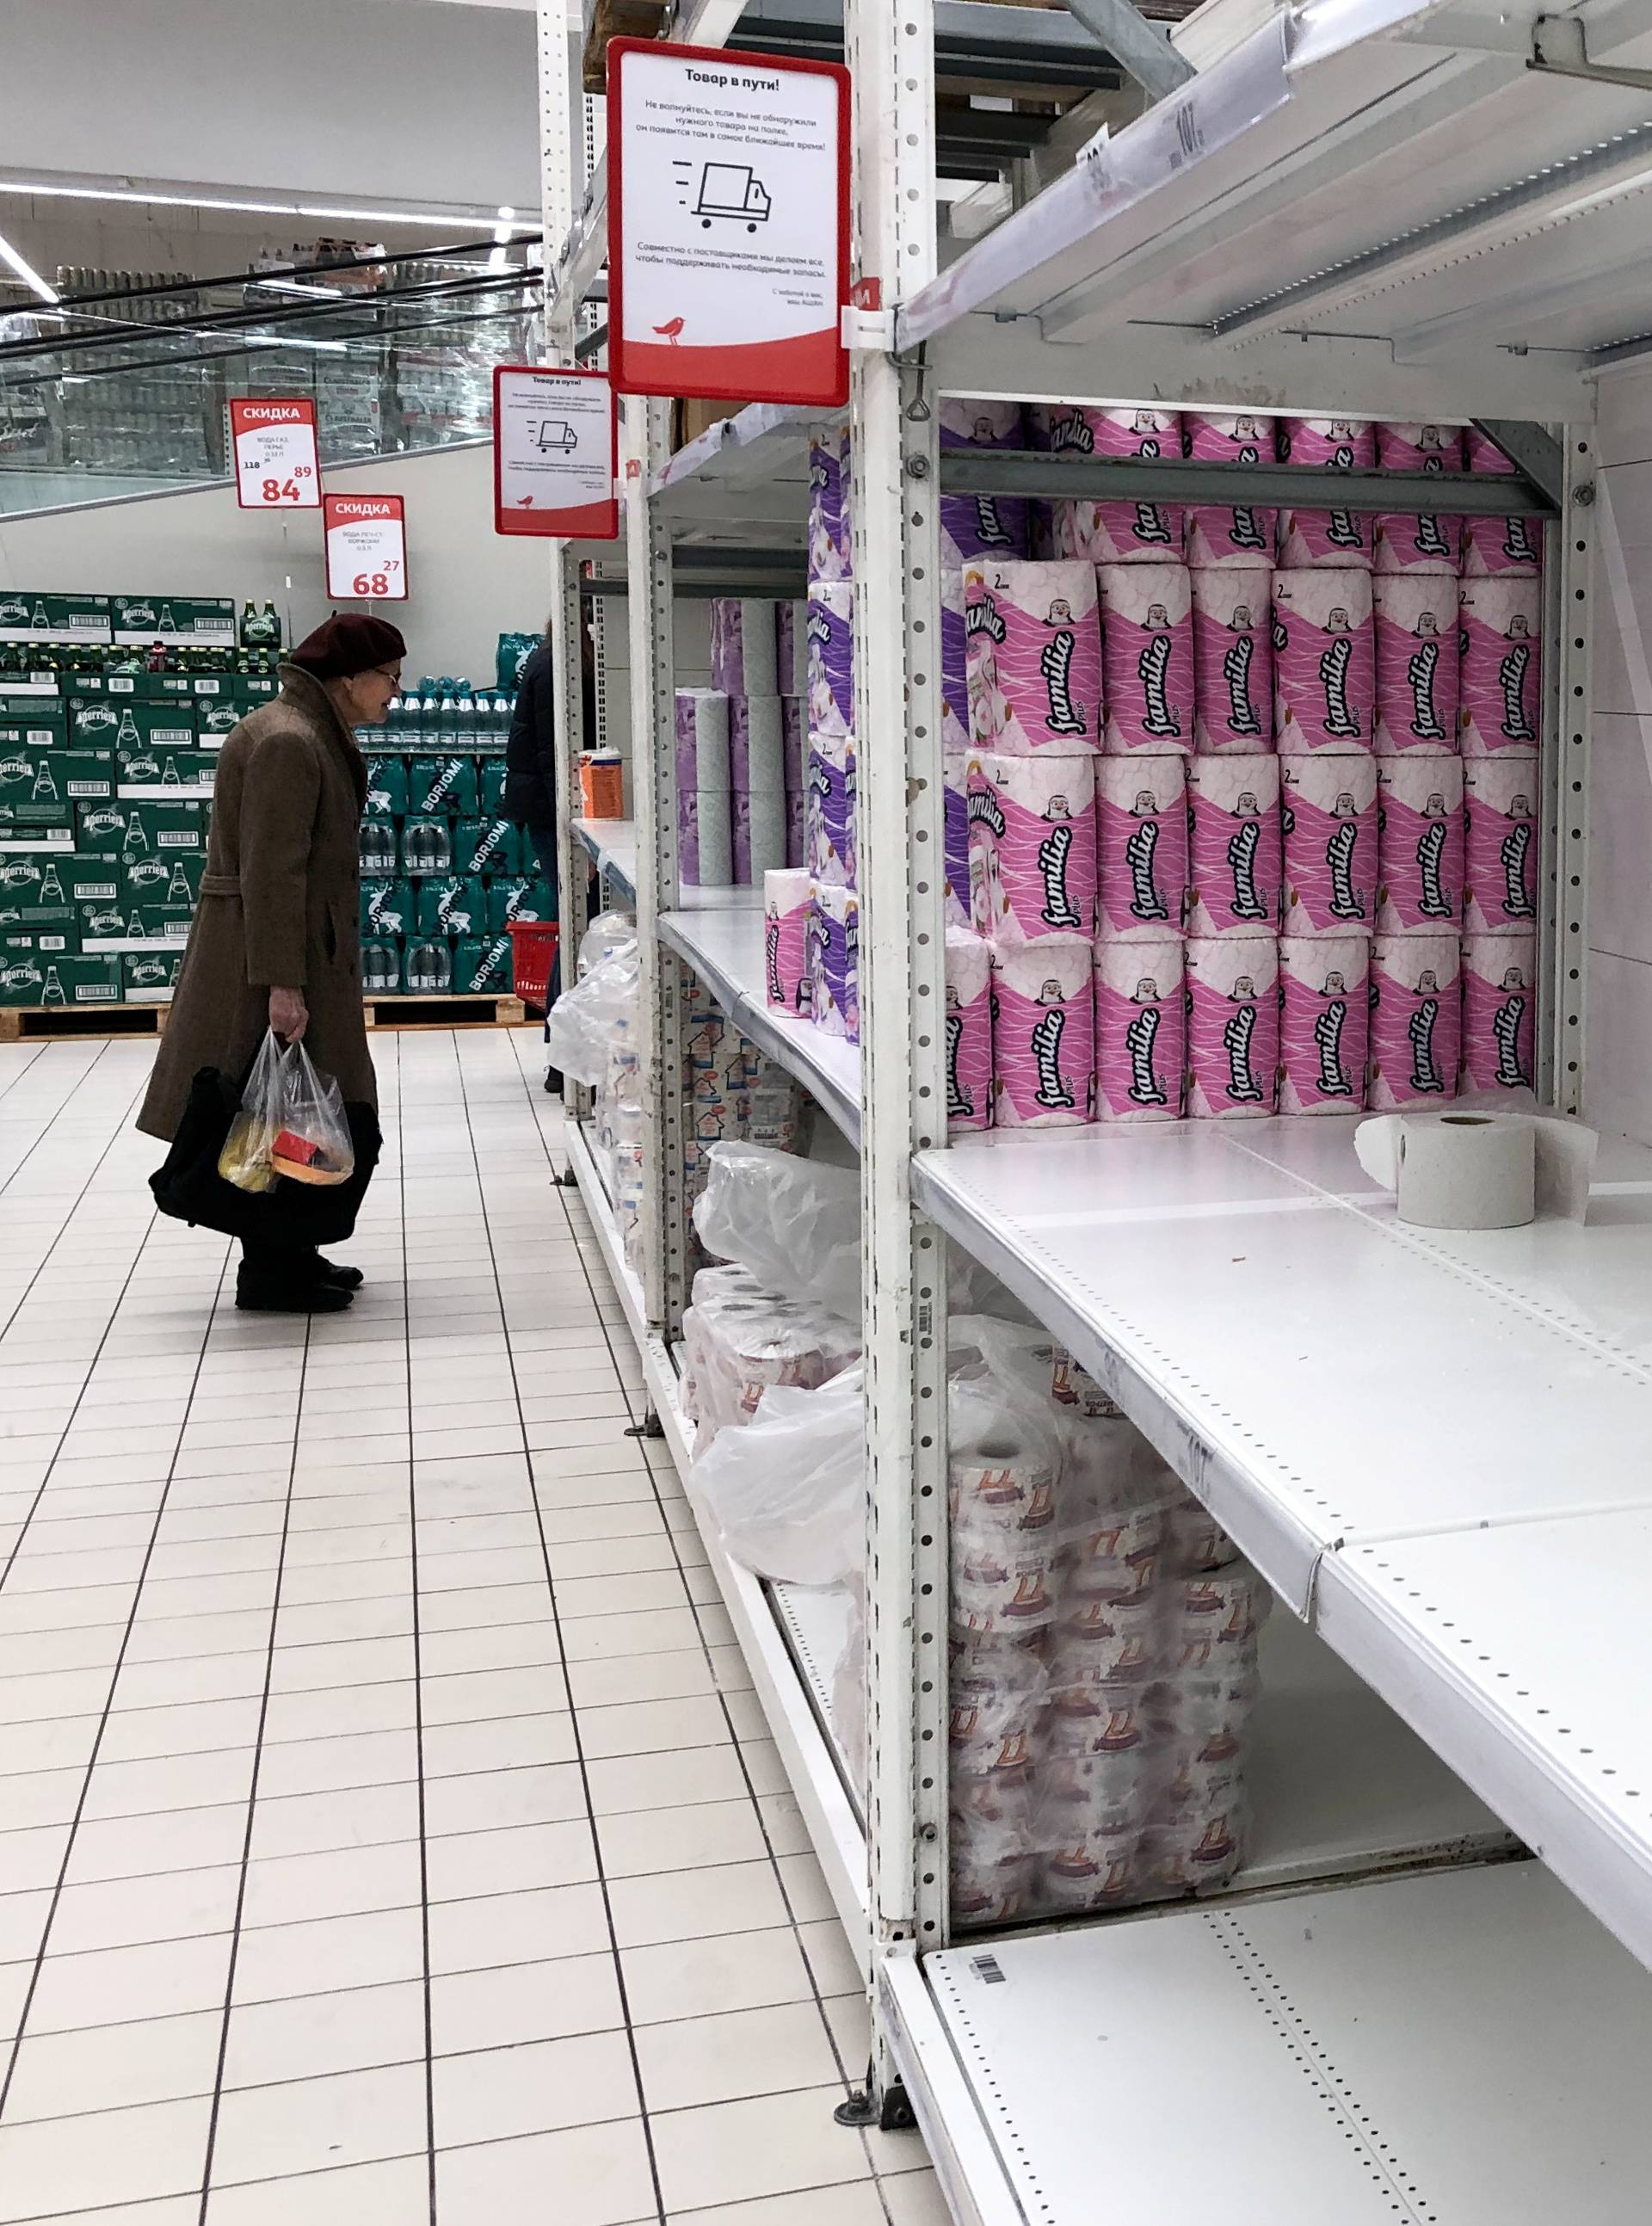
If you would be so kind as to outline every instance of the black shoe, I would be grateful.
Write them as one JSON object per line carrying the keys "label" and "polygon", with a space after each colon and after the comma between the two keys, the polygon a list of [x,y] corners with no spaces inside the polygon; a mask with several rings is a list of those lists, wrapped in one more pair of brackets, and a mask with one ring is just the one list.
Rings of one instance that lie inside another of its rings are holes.
{"label": "black shoe", "polygon": [[327,1288],[353,1293],[362,1286],[365,1279],[362,1270],[346,1264],[331,1262],[318,1254],[312,1256],[311,1271],[315,1280]]}
{"label": "black shoe", "polygon": [[340,1288],[323,1282],[300,1282],[289,1277],[248,1277],[244,1270],[238,1273],[235,1304],[239,1310],[316,1314],[342,1312],[353,1303],[354,1290]]}

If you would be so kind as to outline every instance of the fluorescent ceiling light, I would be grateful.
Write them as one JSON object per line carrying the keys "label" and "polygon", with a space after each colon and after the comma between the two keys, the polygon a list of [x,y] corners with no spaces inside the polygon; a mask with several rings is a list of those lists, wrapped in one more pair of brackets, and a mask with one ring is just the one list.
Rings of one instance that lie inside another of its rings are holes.
{"label": "fluorescent ceiling light", "polygon": [[0,233],[0,259],[45,302],[54,305],[59,302],[60,296],[11,245],[3,235]]}
{"label": "fluorescent ceiling light", "polygon": [[331,300],[340,299],[342,289],[329,286],[275,279],[260,279],[251,282],[257,289],[273,291],[289,296],[323,297]]}
{"label": "fluorescent ceiling light", "polygon": [[246,346],[275,348],[300,348],[317,352],[347,353],[347,343],[342,340],[320,340],[296,335],[246,334],[244,338]]}
{"label": "fluorescent ceiling light", "polygon": [[0,194],[32,198],[49,198],[168,207],[274,216],[293,216],[334,221],[433,226],[447,230],[457,224],[486,223],[486,215],[461,209],[440,211],[428,209],[378,210],[265,200],[246,200],[143,188],[54,184],[41,181],[0,180]]}

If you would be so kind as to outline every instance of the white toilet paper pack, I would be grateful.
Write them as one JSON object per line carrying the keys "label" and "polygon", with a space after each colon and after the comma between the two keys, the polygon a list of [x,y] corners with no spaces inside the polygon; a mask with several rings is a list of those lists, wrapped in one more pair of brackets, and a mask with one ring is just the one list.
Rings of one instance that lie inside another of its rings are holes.
{"label": "white toilet paper pack", "polygon": [[1279,1046],[1278,950],[1271,937],[1260,940],[1190,939],[1185,957],[1188,998],[1188,1114],[1194,1118],[1263,1117],[1274,1111]]}
{"label": "white toilet paper pack", "polygon": [[811,583],[808,599],[808,723],[810,735],[853,733],[854,725],[853,588],[849,582]]}
{"label": "white toilet paper pack", "polygon": [[810,1006],[814,1023],[829,1034],[859,1041],[858,976],[859,932],[858,900],[854,890],[813,881],[810,895]]}
{"label": "white toilet paper pack", "polygon": [[786,788],[784,723],[778,695],[733,695],[729,700],[728,735],[730,785],[736,792],[782,795]]}
{"label": "white toilet paper pack", "polygon": [[1536,757],[1509,753],[1496,758],[1465,760],[1465,925],[1470,936],[1527,932],[1534,927],[1537,918],[1537,887],[1540,849]]}
{"label": "white toilet paper pack", "polygon": [[1183,982],[1184,951],[1179,938],[1152,942],[1099,942],[1095,948],[1096,1116],[1100,1121],[1135,1123],[1177,1119],[1181,1114],[1186,1042],[1186,1017]]}
{"label": "white toilet paper pack", "polygon": [[975,751],[969,760],[968,805],[975,924],[1000,944],[1026,943],[1050,937],[1094,934],[1096,884],[1096,758],[1090,754],[1062,756],[1045,750],[1033,759]]}
{"label": "white toilet paper pack", "polygon": [[731,792],[731,823],[734,885],[760,886],[766,872],[785,867],[787,845],[786,798],[783,790],[750,792],[737,790]]}
{"label": "white toilet paper pack", "polygon": [[1106,716],[1102,747],[1108,754],[1191,752],[1193,747],[1195,687],[1191,589],[1188,569],[1179,561],[1152,566],[1103,566],[1098,573],[1102,616],[1102,670]]}
{"label": "white toilet paper pack", "polygon": [[725,788],[704,791],[677,790],[679,877],[689,886],[723,887],[732,885],[734,868],[731,793]]}
{"label": "white toilet paper pack", "polygon": [[1085,938],[1050,937],[1028,944],[994,948],[992,954],[992,985],[994,1124],[1000,1127],[1054,1127],[1080,1125],[1093,1118],[1094,1069],[1094,1005],[1091,944]]}
{"label": "white toilet paper pack", "polygon": [[785,600],[775,605],[777,692],[783,697],[797,697],[805,692],[807,685],[806,626],[807,614],[806,601]]}
{"label": "white toilet paper pack", "polygon": [[1378,936],[1372,947],[1368,1103],[1374,1110],[1394,1110],[1414,1104],[1445,1103],[1456,1096],[1461,1038],[1461,1005],[1458,938],[1453,934]]}
{"label": "white toilet paper pack", "polygon": [[[1088,459],[1179,459],[1183,449],[1179,412],[1160,407],[1109,409],[1073,404],[1035,404],[1029,411],[1034,446],[1055,454]],[[1077,499],[1065,506],[1068,515],[1061,531],[1071,539],[1071,553],[1096,564],[1158,563],[1182,558],[1183,520],[1181,507],[1153,500]]]}
{"label": "white toilet paper pack", "polygon": [[777,696],[779,691],[777,655],[777,605],[770,599],[717,597],[710,603],[710,654],[712,683],[730,696]]}
{"label": "white toilet paper pack", "polygon": [[991,955],[988,944],[969,929],[949,928],[946,936],[946,1016],[945,1067],[949,1130],[954,1132],[990,1127],[993,1117],[991,987]]}
{"label": "white toilet paper pack", "polygon": [[849,548],[845,531],[842,442],[836,429],[811,436],[809,443],[808,576],[810,583],[847,580],[850,576]]}
{"label": "white toilet paper pack", "polygon": [[[1535,577],[1541,570],[1542,557],[1542,525],[1535,516],[1489,517],[1466,518],[1463,570],[1465,577],[1493,577],[1507,574]],[[1468,470],[1473,474],[1515,474],[1515,467],[1490,438],[1471,425],[1467,430],[1465,442]]]}
{"label": "white toilet paper pack", "polygon": [[1528,753],[1539,747],[1541,734],[1541,581],[1506,573],[1493,578],[1465,579],[1460,597],[1461,664],[1459,728],[1464,757],[1484,757],[1510,750]]}
{"label": "white toilet paper pack", "polygon": [[1102,939],[1157,941],[1181,932],[1189,876],[1186,760],[1179,755],[1153,756],[1143,754],[1123,759],[1103,757],[1096,761],[1097,933]]}
{"label": "white toilet paper pack", "polygon": [[1187,768],[1190,829],[1188,932],[1203,938],[1272,939],[1278,932],[1282,874],[1280,759],[1273,755],[1223,756],[1192,760]]}
{"label": "white toilet paper pack", "polygon": [[1334,1113],[1358,1110],[1364,1104],[1368,1051],[1369,945],[1363,937],[1325,937],[1282,939],[1280,947],[1280,1112],[1286,1114]]}
{"label": "white toilet paper pack", "polygon": [[1384,935],[1441,933],[1462,925],[1465,864],[1464,763],[1460,759],[1407,757],[1378,761],[1380,806],[1378,932]]}
{"label": "white toilet paper pack", "polygon": [[1369,936],[1376,924],[1379,862],[1376,761],[1363,754],[1319,754],[1280,760],[1283,873],[1282,935],[1291,938]]}
{"label": "white toilet paper pack", "polygon": [[730,735],[730,704],[728,696],[720,690],[679,689],[675,695],[676,781],[680,792],[725,789],[731,785]]}
{"label": "white toilet paper pack", "polygon": [[1280,569],[1274,574],[1273,588],[1276,747],[1285,754],[1304,754],[1317,749],[1346,752],[1373,747],[1376,721],[1376,675],[1372,586],[1369,573],[1350,570]]}
{"label": "white toilet paper pack", "polygon": [[972,739],[1001,754],[1032,755],[1046,749],[1065,754],[1099,746],[1102,688],[1102,653],[1096,572],[1086,563],[1024,562],[967,566],[964,579]]}
{"label": "white toilet paper pack", "polygon": [[[1455,514],[1378,513],[1375,523],[1375,569],[1378,574],[1457,575],[1461,566],[1463,519]],[[1465,469],[1462,428],[1434,423],[1381,422],[1376,428],[1377,468],[1430,476],[1459,474]]]}
{"label": "white toilet paper pack", "polygon": [[1377,576],[1373,582],[1377,717],[1375,744],[1379,755],[1441,755],[1457,753],[1459,690],[1458,584],[1455,578],[1413,574],[1403,577]]}
{"label": "white toilet paper pack", "polygon": [[1536,943],[1534,933],[1465,937],[1462,947],[1462,1017],[1461,1078],[1464,1090],[1492,1092],[1534,1089],[1535,1078]]}
{"label": "white toilet paper pack", "polygon": [[1225,751],[1253,754],[1270,748],[1274,735],[1274,685],[1270,570],[1224,567],[1191,572],[1195,677],[1194,751],[1204,755]]}
{"label": "white toilet paper pack", "polygon": [[785,787],[789,793],[801,794],[805,784],[807,723],[802,695],[788,694],[779,697],[781,722]]}
{"label": "white toilet paper pack", "polygon": [[[1198,572],[1223,568],[1270,570],[1274,563],[1278,527],[1277,510],[1240,505],[1231,507],[1191,506],[1185,512],[1185,552],[1190,567]],[[1183,416],[1185,453],[1193,461],[1249,465],[1276,460],[1275,420],[1252,412],[1185,411]]]}
{"label": "white toilet paper pack", "polygon": [[[1332,508],[1312,510],[1286,507],[1280,512],[1279,562],[1283,568],[1325,567],[1335,569],[1369,569],[1373,562],[1374,520],[1371,513]],[[1376,468],[1376,431],[1371,422],[1342,418],[1287,417],[1280,426],[1280,458],[1296,465],[1324,467],[1331,476],[1338,471],[1370,472]]]}

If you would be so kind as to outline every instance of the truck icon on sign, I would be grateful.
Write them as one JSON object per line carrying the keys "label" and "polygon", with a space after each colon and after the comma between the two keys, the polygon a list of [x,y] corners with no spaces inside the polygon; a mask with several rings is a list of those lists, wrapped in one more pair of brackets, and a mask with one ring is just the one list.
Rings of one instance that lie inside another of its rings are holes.
{"label": "truck icon on sign", "polygon": [[771,200],[765,187],[747,165],[708,162],[702,166],[693,213],[700,218],[703,228],[709,228],[715,219],[744,223],[748,232],[755,232],[758,224],[767,220],[771,213]]}
{"label": "truck icon on sign", "polygon": [[553,450],[563,454],[571,452],[577,445],[577,435],[567,420],[546,419],[540,423],[535,436],[535,445],[542,453]]}

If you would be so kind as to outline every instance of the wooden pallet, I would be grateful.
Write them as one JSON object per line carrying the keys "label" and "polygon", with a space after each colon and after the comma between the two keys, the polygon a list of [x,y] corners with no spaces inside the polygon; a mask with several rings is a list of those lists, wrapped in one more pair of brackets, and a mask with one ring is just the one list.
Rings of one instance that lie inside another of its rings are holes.
{"label": "wooden pallet", "polygon": [[77,1007],[69,1006],[0,1007],[0,1042],[127,1036],[157,1036],[163,1032],[170,1006],[166,1002],[140,1002]]}
{"label": "wooden pallet", "polygon": [[448,1029],[468,1027],[507,1027],[522,1025],[527,1016],[523,1000],[512,995],[456,993],[446,995],[388,994],[366,995],[365,1003],[368,1029]]}

